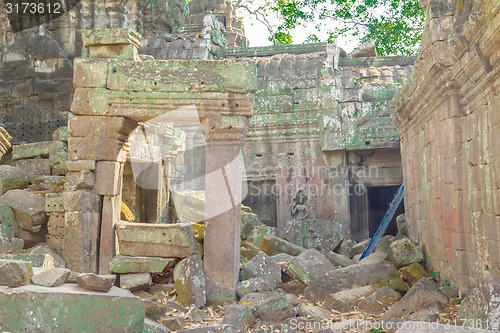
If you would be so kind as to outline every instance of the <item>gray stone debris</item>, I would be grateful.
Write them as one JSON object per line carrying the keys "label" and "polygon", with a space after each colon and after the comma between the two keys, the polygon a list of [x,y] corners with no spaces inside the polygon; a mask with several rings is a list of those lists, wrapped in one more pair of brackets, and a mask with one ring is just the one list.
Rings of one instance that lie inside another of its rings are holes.
{"label": "gray stone debris", "polygon": [[410,239],[406,238],[402,238],[404,239],[397,240],[391,243],[388,250],[387,257],[398,269],[413,263],[421,263],[425,260],[421,248],[416,244],[412,243]]}
{"label": "gray stone debris", "polygon": [[33,266],[31,262],[14,260],[0,260],[0,286],[5,286],[13,288],[21,286],[30,284],[30,280],[33,275]]}
{"label": "gray stone debris", "polygon": [[206,300],[205,277],[203,267],[203,263],[201,259],[198,255],[194,255],[179,262],[174,269],[174,285],[176,290],[178,302],[186,306],[194,303],[199,309],[205,305]]}
{"label": "gray stone debris", "polygon": [[65,268],[54,268],[50,269],[44,269],[40,272],[36,273],[31,279],[32,283],[36,285],[47,287],[59,287],[65,283],[71,271]]}
{"label": "gray stone debris", "polygon": [[500,329],[500,277],[496,276],[492,276],[486,278],[475,288],[467,295],[461,303],[458,315],[459,320],[469,320],[474,321],[479,320],[485,323],[498,323],[496,330]]}
{"label": "gray stone debris", "polygon": [[150,273],[138,273],[136,274],[120,274],[120,286],[131,291],[145,290],[149,289],[152,283],[152,278]]}
{"label": "gray stone debris", "polygon": [[286,270],[286,273],[293,278],[299,280],[306,285],[310,284],[312,280],[316,279],[322,275],[326,272],[333,270],[336,268],[329,260],[316,249],[310,249],[305,251],[295,258],[291,260]]}

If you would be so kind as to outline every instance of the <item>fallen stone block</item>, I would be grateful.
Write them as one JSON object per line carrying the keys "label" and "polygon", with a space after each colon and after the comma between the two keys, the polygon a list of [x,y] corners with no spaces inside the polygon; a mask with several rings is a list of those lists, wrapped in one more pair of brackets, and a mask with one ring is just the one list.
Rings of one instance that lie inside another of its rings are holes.
{"label": "fallen stone block", "polygon": [[[10,241],[5,237],[0,236],[0,256],[4,254],[12,254],[14,255],[19,254],[22,252],[24,245],[24,240],[14,237]],[[3,241],[1,240],[3,237]]]}
{"label": "fallen stone block", "polygon": [[439,290],[449,299],[458,298],[459,296],[459,291],[456,287],[452,286],[444,286],[439,288]]}
{"label": "fallen stone block", "polygon": [[17,167],[25,172],[29,180],[40,176],[51,175],[51,167],[49,159],[39,158],[33,159],[27,159],[19,160],[15,163]]}
{"label": "fallen stone block", "polygon": [[275,285],[281,282],[281,269],[277,262],[261,251],[250,261],[242,266],[240,272],[240,280],[246,280],[257,277],[268,278],[275,281]]}
{"label": "fallen stone block", "polygon": [[198,253],[198,247],[192,226],[189,224],[157,224],[135,223],[117,223],[116,227],[116,231],[119,244],[120,255],[131,256],[159,257],[170,258],[186,258]]}
{"label": "fallen stone block", "polygon": [[315,306],[302,303],[302,304],[299,305],[298,310],[298,315],[301,317],[309,318],[314,320],[321,321],[330,321],[331,317],[331,313],[329,310],[322,308],[318,306]]}
{"label": "fallen stone block", "polygon": [[25,230],[34,231],[33,227],[41,226],[47,223],[48,219],[44,208],[45,198],[27,191],[17,189],[15,190],[11,190],[4,194],[0,198],[0,205],[8,206],[12,208],[14,212],[16,221],[19,227]]}
{"label": "fallen stone block", "polygon": [[139,298],[133,295],[129,291],[114,287],[107,293],[83,290],[72,284],[66,284],[60,287],[52,288],[31,285],[14,288],[0,287],[0,329],[4,331],[19,332],[142,332],[144,328],[145,311],[144,306]]}
{"label": "fallen stone block", "polygon": [[403,316],[407,316],[423,308],[429,304],[436,302],[439,302],[443,304],[447,304],[447,299],[444,295],[438,288],[437,284],[430,278],[423,278],[416,283],[405,295],[402,299],[391,307],[382,317],[382,319],[400,318]]}
{"label": "fallen stone block", "polygon": [[183,328],[183,324],[184,322],[183,318],[180,318],[176,316],[165,316],[160,319],[161,323],[170,330],[175,331],[177,331]]}
{"label": "fallen stone block", "polygon": [[399,273],[390,262],[386,261],[354,265],[347,267],[333,270],[325,273],[312,280],[311,284],[306,288],[304,296],[309,300],[318,301],[323,301],[327,299],[328,295],[345,289],[349,289],[355,286],[362,287],[368,285],[373,285],[379,287],[387,286],[395,290],[404,292],[407,288],[405,283],[401,279]]}
{"label": "fallen stone block", "polygon": [[242,240],[244,240],[248,238],[252,232],[254,228],[259,226],[263,223],[259,220],[257,215],[252,213],[246,213],[242,212],[241,215],[241,228],[240,235]]}
{"label": "fallen stone block", "polygon": [[[145,306],[145,312],[147,317],[153,320],[159,321],[167,313],[171,313],[184,318],[186,313],[186,309],[178,303],[171,301],[167,301],[165,303],[153,297],[149,297],[142,300]],[[142,290],[141,293],[145,293]]]}
{"label": "fallen stone block", "polygon": [[228,325],[236,328],[243,331],[247,331],[248,327],[252,324],[254,320],[251,309],[247,305],[243,304],[231,304],[227,309],[224,315],[222,322],[223,325]]}
{"label": "fallen stone block", "polygon": [[359,310],[364,313],[368,313],[377,315],[382,313],[386,311],[389,306],[401,299],[401,295],[397,292],[387,287],[382,287],[369,297],[363,299],[356,304]]}
{"label": "fallen stone block", "polygon": [[194,304],[200,308],[204,306],[206,302],[206,297],[205,278],[202,259],[196,255],[189,258],[184,259],[177,264],[174,270],[174,285],[176,290],[178,302],[186,306],[192,304]]}
{"label": "fallen stone block", "polygon": [[496,323],[496,327],[492,328],[497,330],[500,329],[500,277],[496,276],[492,276],[486,278],[464,298],[460,305],[458,313],[458,320],[468,320],[469,323],[478,321],[485,325],[488,323]]}
{"label": "fallen stone block", "polygon": [[255,318],[267,322],[280,322],[293,315],[293,306],[289,301],[283,292],[274,291],[269,293],[255,293],[246,295],[242,298],[240,303],[242,304],[246,303],[250,307]]}
{"label": "fallen stone block", "polygon": [[352,256],[353,257],[359,254],[362,254],[368,245],[369,241],[370,240],[363,240],[365,241],[361,241],[353,245],[350,252]]}
{"label": "fallen stone block", "polygon": [[405,266],[409,265],[413,263],[421,263],[425,260],[421,248],[416,244],[412,243],[410,239],[406,238],[402,239],[398,240],[391,243],[388,250],[387,257],[398,269]]}
{"label": "fallen stone block", "polygon": [[26,230],[22,228],[19,228],[18,233],[19,238],[23,240],[24,242],[24,247],[29,248],[34,246],[39,243],[43,243],[46,241],[47,231],[47,227],[45,226],[35,226],[30,230]]}
{"label": "fallen stone block", "polygon": [[65,212],[63,205],[63,193],[46,193],[45,196],[45,211],[48,213],[58,213]]}
{"label": "fallen stone block", "polygon": [[330,251],[324,255],[330,262],[332,264],[336,267],[347,267],[353,265],[354,263],[349,257]]}
{"label": "fallen stone block", "polygon": [[306,285],[310,284],[312,280],[322,275],[324,272],[334,270],[336,267],[324,256],[316,249],[310,249],[305,251],[298,256],[291,260],[289,265],[287,267],[285,272],[294,279],[298,279],[299,280]]}
{"label": "fallen stone block", "polygon": [[350,259],[354,256],[353,255],[351,252],[353,244],[352,240],[348,239],[349,240],[344,240],[340,246],[339,249],[337,249],[336,253],[343,255]]}
{"label": "fallen stone block", "polygon": [[143,333],[170,333],[170,331],[162,324],[158,322],[146,318],[144,321],[144,328]]}
{"label": "fallen stone block", "polygon": [[358,303],[360,299],[368,297],[376,292],[378,288],[368,285],[367,286],[350,289],[341,291],[331,294],[327,297],[323,307],[331,309],[342,312],[347,312],[351,311],[353,306],[354,306]]}
{"label": "fallen stone block", "polygon": [[257,277],[242,281],[239,281],[236,288],[236,293],[240,298],[249,293],[262,292],[271,291],[275,289],[277,285],[275,280],[271,278],[267,277]]}
{"label": "fallen stone block", "polygon": [[23,261],[13,260],[0,260],[0,286],[5,286],[15,288],[24,285],[30,285],[30,279],[33,275],[33,267],[32,263]]}
{"label": "fallen stone block", "polygon": [[46,246],[42,245],[38,245],[32,249],[31,250],[30,254],[33,255],[41,255],[48,256],[52,257],[53,262],[55,267],[59,267],[63,268],[65,267],[65,263],[63,258]]}
{"label": "fallen stone block", "polygon": [[315,219],[307,219],[303,220],[297,219],[293,219],[287,223],[284,229],[280,234],[281,237],[290,242],[308,249],[320,249],[325,252],[330,251],[334,251],[338,249],[342,242],[343,238],[339,231],[339,225],[337,222],[329,221],[323,221]]}
{"label": "fallen stone block", "polygon": [[38,156],[43,157],[49,157],[50,153],[63,145],[63,142],[53,141],[48,141],[44,142],[39,142],[26,144],[16,145],[12,146],[12,159],[14,160],[27,159],[34,158]]}
{"label": "fallen stone block", "polygon": [[445,313],[446,309],[444,304],[440,302],[433,302],[412,313],[405,317],[406,320],[416,321],[433,322],[438,322],[441,318],[441,314]]}
{"label": "fallen stone block", "polygon": [[405,214],[401,214],[396,217],[396,221],[398,233],[407,237],[409,236],[408,224],[406,220],[406,216]]}
{"label": "fallen stone block", "polygon": [[254,227],[250,234],[248,238],[248,241],[253,244],[260,248],[262,241],[265,236],[275,236],[276,233],[275,228],[271,227],[263,226],[256,226],[258,227]]}
{"label": "fallen stone block", "polygon": [[306,285],[300,281],[298,280],[293,280],[285,283],[281,283],[279,286],[285,293],[290,294],[297,296],[303,295]]}
{"label": "fallen stone block", "polygon": [[193,304],[191,304],[189,310],[188,315],[188,319],[198,323],[202,322],[206,319],[210,318],[210,314],[209,314],[204,311],[199,309]]}
{"label": "fallen stone block", "polygon": [[50,287],[58,287],[64,284],[69,276],[71,270],[64,268],[55,268],[51,269],[47,269],[35,274],[31,279],[32,283],[39,286]]}
{"label": "fallen stone block", "polygon": [[149,289],[152,283],[152,278],[150,273],[139,273],[135,274],[120,274],[120,286],[131,291],[145,290]]}
{"label": "fallen stone block", "polygon": [[17,167],[6,165],[0,165],[0,196],[8,191],[16,189],[22,189],[26,188],[29,184],[29,178],[27,173],[23,170]]}
{"label": "fallen stone block", "polygon": [[300,246],[296,245],[278,237],[274,236],[265,236],[262,241],[261,246],[261,250],[267,254],[267,255],[272,256],[281,253],[285,253],[290,255],[297,256],[301,253],[305,251],[306,249]]}
{"label": "fallen stone block", "polygon": [[84,274],[79,274],[76,278],[77,283],[80,288],[82,288],[93,291],[97,291],[106,292],[110,290],[114,283],[116,276],[114,275],[98,275],[91,273],[82,273]]}
{"label": "fallen stone block", "polygon": [[13,210],[8,206],[0,205],[0,231],[6,236],[8,240],[12,240],[13,236],[14,238],[18,232],[18,227]]}
{"label": "fallen stone block", "polygon": [[117,255],[112,260],[110,264],[110,271],[114,273],[158,273],[162,272],[166,268],[174,268],[178,261],[177,259],[171,258],[147,257],[131,257],[127,256]]}

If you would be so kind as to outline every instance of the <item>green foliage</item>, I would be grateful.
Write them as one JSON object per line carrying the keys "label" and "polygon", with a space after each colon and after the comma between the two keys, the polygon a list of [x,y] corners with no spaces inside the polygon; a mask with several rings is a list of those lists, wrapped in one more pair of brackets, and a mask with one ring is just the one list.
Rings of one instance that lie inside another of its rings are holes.
{"label": "green foliage", "polygon": [[386,332],[382,329],[380,328],[374,329],[376,328],[372,328],[371,330],[370,328],[370,333],[383,333]]}
{"label": "green foliage", "polygon": [[[271,41],[276,44],[292,44],[292,38],[290,32],[293,28],[307,23],[314,24],[317,31],[328,32],[328,42],[333,43],[341,36],[355,38],[360,44],[369,40],[374,40],[379,55],[415,55],[422,36],[425,16],[423,9],[419,5],[419,0],[273,0],[266,1],[266,5],[280,21],[279,25],[273,29]],[[314,34],[305,42],[317,42],[318,38]]]}

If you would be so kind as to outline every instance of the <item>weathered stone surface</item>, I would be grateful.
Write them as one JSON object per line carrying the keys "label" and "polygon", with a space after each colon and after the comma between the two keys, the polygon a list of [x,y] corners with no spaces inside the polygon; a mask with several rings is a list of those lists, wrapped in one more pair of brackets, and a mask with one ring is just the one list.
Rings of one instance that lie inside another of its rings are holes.
{"label": "weathered stone surface", "polygon": [[178,259],[168,258],[146,257],[133,257],[118,255],[113,258],[110,264],[110,271],[114,273],[160,273],[167,267],[174,269]]}
{"label": "weathered stone surface", "polygon": [[116,275],[98,275],[91,273],[82,273],[84,274],[79,274],[76,278],[77,283],[79,287],[89,290],[106,292],[110,290],[112,287],[116,278]]}
{"label": "weathered stone surface", "polygon": [[265,278],[269,277],[271,280],[275,281],[276,286],[281,280],[281,270],[279,264],[270,257],[263,252],[259,252],[252,260],[245,264],[241,266],[240,277],[241,280],[246,280],[258,277]]}
{"label": "weathered stone surface", "polygon": [[[34,267],[42,267],[44,262],[46,259],[48,254],[40,253],[35,254],[31,253],[20,253],[18,254],[4,254],[0,255],[0,259],[9,260],[15,260],[31,262]],[[64,268],[64,260],[61,264],[58,260],[59,256],[53,257],[50,255],[51,259],[50,259],[53,263],[54,267],[59,268]]]}
{"label": "weathered stone surface", "polygon": [[6,165],[0,165],[0,195],[1,195],[10,190],[17,189],[23,189],[28,186],[29,182],[28,174],[23,170],[17,167]]}
{"label": "weathered stone surface", "polygon": [[[480,320],[483,324],[496,322],[498,324],[500,319],[500,277],[487,277],[475,288],[467,295],[461,303],[458,314],[458,318],[461,320],[469,320],[473,321]],[[497,324],[496,329],[500,328]]]}
{"label": "weathered stone surface", "polygon": [[14,260],[0,260],[0,286],[5,286],[15,288],[24,285],[30,285],[30,279],[33,275],[33,266],[31,262],[22,261]]}
{"label": "weathered stone surface", "polygon": [[64,268],[54,268],[45,270],[41,272],[37,273],[30,278],[33,284],[46,287],[58,287],[64,284],[69,276],[71,270]]}
{"label": "weathered stone surface", "polygon": [[18,228],[17,222],[16,222],[13,210],[10,207],[6,206],[0,205],[0,231],[7,239],[8,240],[12,240],[13,237],[17,234]]}
{"label": "weathered stone surface", "polygon": [[306,285],[300,281],[298,280],[293,280],[285,283],[281,283],[279,286],[285,293],[290,294],[297,296],[303,295]]}
{"label": "weathered stone surface", "polygon": [[236,293],[240,298],[249,293],[262,292],[270,291],[275,289],[277,285],[275,280],[269,277],[257,277],[238,282],[236,289]]}
{"label": "weathered stone surface", "polygon": [[398,318],[409,315],[423,308],[429,304],[436,302],[439,302],[443,304],[447,304],[447,298],[443,295],[434,281],[430,278],[423,278],[416,283],[405,295],[403,298],[392,307],[383,315],[382,319]]}
{"label": "weathered stone surface", "polygon": [[[252,232],[252,230],[256,227],[260,226],[263,223],[257,218],[259,217],[255,214],[247,212],[242,212],[241,215],[241,224],[240,235],[242,240],[244,240],[248,238]],[[259,245],[256,244],[258,247],[260,244]]]}
{"label": "weathered stone surface", "polygon": [[189,308],[189,312],[188,319],[189,319],[195,322],[202,322],[206,319],[210,318],[210,314],[204,311],[199,309],[193,304],[191,304]]}
{"label": "weathered stone surface", "polygon": [[222,322],[223,325],[229,325],[245,332],[252,323],[254,319],[250,307],[244,304],[233,304],[228,307],[224,315]]}
{"label": "weathered stone surface", "polygon": [[328,322],[331,318],[331,312],[328,310],[318,306],[314,306],[302,303],[298,308],[298,315],[302,317],[310,318],[314,320],[322,321],[327,320]]}
{"label": "weathered stone surface", "polygon": [[17,145],[13,146],[12,155],[12,159],[16,160],[34,158],[38,156],[45,157],[49,157],[50,153],[55,150],[62,146],[62,142],[45,141],[47,142],[39,142],[27,144]]}
{"label": "weathered stone surface", "polygon": [[369,285],[368,286],[360,287],[337,292],[329,295],[326,299],[324,306],[325,308],[332,309],[342,312],[347,312],[351,310],[353,306],[357,304],[360,299],[368,297],[376,292],[377,288]]}
{"label": "weathered stone surface", "polygon": [[260,247],[262,243],[263,238],[266,236],[275,236],[276,233],[275,228],[271,227],[262,226],[258,226],[253,228],[248,238],[248,241],[254,244],[258,247]]}
{"label": "weathered stone surface", "polygon": [[291,255],[296,256],[305,251],[305,248],[291,243],[285,240],[275,236],[265,236],[262,241],[261,246],[261,250],[267,254],[267,255],[272,256],[281,253],[286,253]]}
{"label": "weathered stone surface", "polygon": [[45,158],[36,158],[32,159],[24,159],[16,161],[16,166],[26,172],[28,179],[32,179],[40,176],[51,175],[51,165],[49,159]]}
{"label": "weathered stone surface", "polygon": [[324,221],[313,219],[299,220],[301,219],[293,219],[287,223],[280,235],[286,240],[292,243],[309,249],[312,248],[318,248],[324,251],[335,251],[341,245],[343,238],[338,230],[339,226],[338,223],[329,221]]}
{"label": "weathered stone surface", "polygon": [[31,229],[34,231],[27,230],[20,228],[19,228],[18,232],[19,238],[21,238],[24,242],[24,246],[27,248],[34,246],[39,243],[42,243],[46,241],[47,231],[47,230],[46,226],[35,226]]}
{"label": "weathered stone surface", "polygon": [[355,256],[359,254],[362,254],[368,245],[369,241],[370,240],[365,240],[352,245],[350,253],[353,255],[351,256]]}
{"label": "weathered stone surface", "polygon": [[160,319],[161,323],[170,330],[177,331],[183,328],[183,322],[184,322],[183,318],[181,318],[174,316],[165,316]]}
{"label": "weathered stone surface", "polygon": [[401,269],[402,274],[404,279],[410,287],[411,287],[422,278],[432,276],[418,263],[413,263]]}
{"label": "weathered stone surface", "polygon": [[145,318],[144,323],[144,328],[143,333],[170,333],[170,331],[162,324],[158,322]]}
{"label": "weathered stone surface", "polygon": [[44,207],[45,199],[42,197],[28,191],[20,190],[11,190],[0,197],[0,205],[10,206],[14,211],[15,217],[19,227],[25,230],[31,231],[33,227],[44,225],[47,222],[48,218],[45,212]]}
{"label": "weathered stone surface", "polygon": [[454,298],[458,298],[459,296],[459,289],[453,286],[443,286],[438,289],[449,299]]}
{"label": "weathered stone surface", "polygon": [[139,273],[135,274],[120,274],[120,286],[131,291],[145,290],[149,289],[152,283],[152,278],[150,273]]}
{"label": "weathered stone surface", "polygon": [[396,217],[396,220],[398,233],[407,237],[409,237],[408,223],[407,223],[405,214],[401,214]]}
{"label": "weathered stone surface", "polygon": [[9,241],[6,236],[2,235],[0,231],[0,259],[4,254],[11,255],[16,255],[21,253],[23,249],[24,245],[24,240],[14,237]]}
{"label": "weathered stone surface", "polygon": [[63,194],[61,193],[46,193],[45,196],[45,211],[50,213],[63,212],[65,211],[63,205]]}
{"label": "weathered stone surface", "polygon": [[330,261],[330,263],[337,267],[347,267],[353,265],[354,263],[350,258],[344,255],[333,252],[332,253],[331,251],[323,255]]}
{"label": "weathered stone surface", "polygon": [[356,305],[361,312],[366,313],[375,314],[377,315],[382,313],[391,305],[401,299],[401,295],[399,293],[388,287],[383,287],[378,290],[372,295],[358,302]]}
{"label": "weathered stone surface", "polygon": [[326,300],[328,295],[342,290],[352,288],[354,285],[360,287],[372,284],[380,287],[387,286],[398,291],[406,291],[406,286],[399,276],[399,273],[390,262],[384,261],[371,263],[355,265],[330,271],[323,274],[314,279],[305,291],[305,298],[317,301]]}
{"label": "weathered stone surface", "polygon": [[293,312],[293,307],[286,297],[284,293],[275,291],[268,293],[254,293],[246,295],[241,299],[241,304],[246,304],[250,307],[255,318],[268,322],[278,322],[292,316]]}
{"label": "weathered stone surface", "polygon": [[178,257],[182,258],[190,256],[197,253],[198,249],[193,229],[190,224],[155,224],[133,223],[119,223],[115,226],[118,239],[120,254],[128,256],[137,256],[156,257],[173,258]]}
{"label": "weathered stone surface", "polygon": [[411,240],[407,238],[405,238],[392,242],[389,248],[387,255],[388,258],[398,269],[405,266],[409,265],[413,263],[422,263],[424,259],[423,254],[419,246],[411,242]]}
{"label": "weathered stone surface", "polygon": [[[182,306],[176,302],[170,301],[163,302],[153,296],[148,295],[148,297],[142,299],[145,306],[145,312],[147,317],[154,320],[160,320],[166,313],[170,313],[177,316],[184,318],[186,313],[186,309]],[[144,293],[144,291],[140,291],[135,294],[141,293]],[[165,297],[161,297],[162,300]]]}
{"label": "weathered stone surface", "polygon": [[293,278],[299,280],[306,285],[310,285],[311,281],[317,278],[327,272],[335,269],[335,266],[324,256],[316,249],[310,249],[305,251],[295,258],[290,261],[286,270],[286,273]]}
{"label": "weathered stone surface", "polygon": [[432,302],[434,303],[427,304],[420,309],[406,316],[405,315],[405,319],[415,321],[438,322],[441,318],[441,314],[446,313],[446,309],[444,304],[440,302]]}
{"label": "weathered stone surface", "polygon": [[194,304],[198,307],[205,306],[206,300],[205,277],[203,267],[203,263],[198,255],[195,255],[185,259],[178,263],[174,270],[174,283],[179,303],[186,305]]}
{"label": "weathered stone surface", "polygon": [[281,253],[277,254],[270,257],[278,263],[286,262],[290,261],[295,257],[286,253]]}
{"label": "weathered stone surface", "polygon": [[[31,285],[13,289],[0,286],[0,303],[4,306],[0,307],[0,327],[4,330],[15,332],[34,332],[38,331],[51,332],[142,332],[144,325],[144,306],[138,297],[134,296],[128,291],[114,287],[107,293],[93,292],[80,289],[76,285],[66,284],[60,287],[52,288]],[[13,322],[12,318],[19,318]]]}

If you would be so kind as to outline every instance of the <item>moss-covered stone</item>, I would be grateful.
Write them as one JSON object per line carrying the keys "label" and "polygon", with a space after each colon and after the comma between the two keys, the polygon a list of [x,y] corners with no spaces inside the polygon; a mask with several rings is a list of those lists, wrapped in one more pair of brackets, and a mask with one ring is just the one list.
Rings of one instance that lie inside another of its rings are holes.
{"label": "moss-covered stone", "polygon": [[418,263],[413,263],[408,266],[404,267],[401,271],[404,279],[408,284],[411,287],[422,278],[432,276]]}

